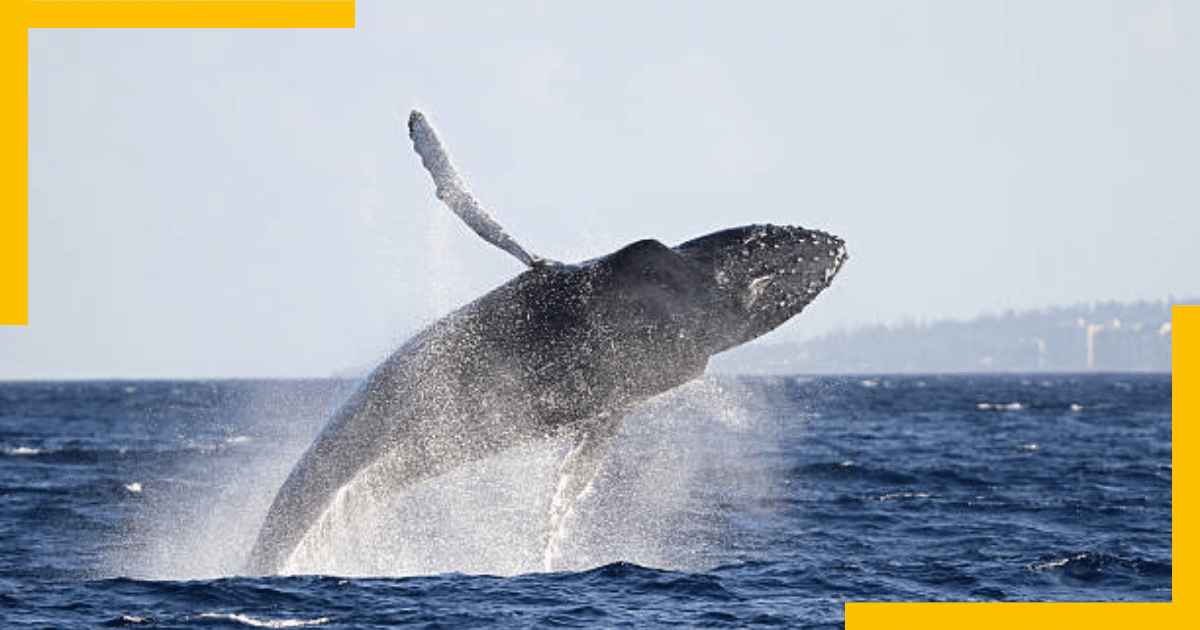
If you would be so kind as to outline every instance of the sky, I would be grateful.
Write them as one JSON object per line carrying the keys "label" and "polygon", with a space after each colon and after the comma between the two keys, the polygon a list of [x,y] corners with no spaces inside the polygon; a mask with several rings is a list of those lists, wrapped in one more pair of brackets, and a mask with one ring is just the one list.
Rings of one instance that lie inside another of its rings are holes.
{"label": "sky", "polygon": [[423,326],[522,272],[521,263],[479,239],[440,205],[406,135],[405,118],[414,106],[427,113],[479,200],[529,251],[568,263],[602,255],[643,237],[672,245],[721,228],[754,223],[799,224],[845,238],[851,257],[831,287],[800,315],[765,339],[796,340],[862,325],[953,319],[1096,300],[1154,300],[1200,296],[1195,243],[1200,227],[1200,21],[1197,4],[1180,2],[690,2],[359,2],[354,30],[29,30],[29,326],[0,326],[0,379],[298,377],[362,372]]}

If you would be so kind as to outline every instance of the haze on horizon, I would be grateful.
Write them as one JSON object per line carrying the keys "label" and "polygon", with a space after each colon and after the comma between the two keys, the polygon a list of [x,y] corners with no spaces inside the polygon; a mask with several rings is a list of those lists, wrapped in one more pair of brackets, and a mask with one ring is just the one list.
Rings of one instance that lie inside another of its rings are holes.
{"label": "haze on horizon", "polygon": [[672,244],[725,227],[768,222],[820,228],[846,238],[851,258],[836,281],[808,310],[765,340],[798,339],[866,324],[945,319],[1099,300],[1150,300],[1200,295],[1193,254],[1200,229],[1200,26],[1196,5],[1168,0],[1117,2],[696,3],[685,13],[674,3],[615,2],[592,6],[528,1],[498,5],[358,1],[355,30],[37,30],[29,31],[30,325],[0,327],[0,379],[324,376],[376,363],[425,324],[521,272],[520,263],[477,238],[442,206],[406,135],[404,121],[412,106],[427,112],[484,206],[531,252],[566,262],[594,257],[646,236]]}

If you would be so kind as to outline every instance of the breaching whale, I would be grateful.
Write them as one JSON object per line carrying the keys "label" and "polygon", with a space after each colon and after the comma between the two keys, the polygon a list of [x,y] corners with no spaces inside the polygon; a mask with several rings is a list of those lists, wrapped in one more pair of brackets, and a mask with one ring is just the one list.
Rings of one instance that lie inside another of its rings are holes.
{"label": "breaching whale", "polygon": [[559,467],[542,536],[547,565],[572,507],[593,480],[626,415],[642,402],[700,377],[711,355],[762,336],[798,313],[831,283],[847,256],[843,240],[824,232],[788,226],[754,225],[723,230],[670,247],[655,240],[641,240],[602,257],[567,265],[530,254],[482,209],[458,176],[431,126],[419,111],[409,117],[410,136],[436,186],[438,196],[480,236],[528,265],[522,274],[417,333],[367,376],[296,464],[271,505],[250,556],[247,572],[260,575],[281,571],[303,537],[330,506],[339,490],[371,467],[393,498],[409,487],[511,448],[557,437],[574,438]]}

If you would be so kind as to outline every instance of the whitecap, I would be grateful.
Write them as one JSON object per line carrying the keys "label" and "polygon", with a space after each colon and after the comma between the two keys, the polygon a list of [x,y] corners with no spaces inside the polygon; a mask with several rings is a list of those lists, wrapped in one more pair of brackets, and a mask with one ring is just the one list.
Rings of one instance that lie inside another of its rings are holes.
{"label": "whitecap", "polygon": [[982,403],[977,403],[976,408],[982,410],[1019,410],[1023,408],[1022,404],[1018,402],[1002,403],[989,403],[986,402]]}
{"label": "whitecap", "polygon": [[221,613],[201,613],[200,618],[219,619],[225,619],[243,624],[250,627],[273,628],[291,628],[323,625],[332,621],[332,617],[322,617],[310,620],[294,619],[271,620],[259,619],[246,615],[238,613],[225,614]]}
{"label": "whitecap", "polygon": [[1044,563],[1040,564],[1033,564],[1025,565],[1025,568],[1033,570],[1041,570],[1057,568],[1064,566],[1073,561],[1085,559],[1090,555],[1086,553],[1082,553],[1070,557]]}
{"label": "whitecap", "polygon": [[877,500],[880,501],[885,501],[899,499],[926,499],[933,498],[932,494],[924,492],[898,492],[896,493],[891,493],[880,496]]}

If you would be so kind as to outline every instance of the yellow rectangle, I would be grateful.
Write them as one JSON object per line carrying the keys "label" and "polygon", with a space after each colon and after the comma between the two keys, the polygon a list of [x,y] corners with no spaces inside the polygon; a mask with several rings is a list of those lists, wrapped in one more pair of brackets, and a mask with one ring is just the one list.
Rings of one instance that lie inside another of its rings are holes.
{"label": "yellow rectangle", "polygon": [[0,29],[0,56],[5,62],[0,80],[9,85],[8,97],[3,100],[5,112],[0,130],[0,146],[7,147],[8,161],[0,171],[3,175],[2,188],[7,194],[0,212],[0,325],[22,325],[28,323],[28,181],[27,122],[22,125],[21,120],[28,120],[27,43],[27,30],[18,26]]}
{"label": "yellow rectangle", "polygon": [[[1200,544],[1195,537],[1200,522],[1196,492],[1200,485],[1195,460],[1188,458],[1199,450],[1200,420],[1200,306],[1173,306],[1172,311],[1172,495],[1173,505],[1172,542],[1172,598],[1177,606],[1187,605],[1189,611],[1199,600],[1197,572],[1200,568],[1200,555],[1196,552]],[[1200,618],[1200,611],[1192,611],[1192,619]]]}
{"label": "yellow rectangle", "polygon": [[1172,628],[1180,611],[1177,605],[1164,603],[1049,603],[1003,602],[999,603],[847,603],[845,607],[846,628],[858,630],[865,628],[919,628],[926,630],[941,628],[959,630],[966,628],[1008,630],[1016,628],[1074,628],[1126,630],[1133,628]]}
{"label": "yellow rectangle", "polygon": [[197,0],[152,2],[132,1],[67,1],[23,3],[26,14],[25,25],[29,28],[353,28],[355,23],[355,3],[348,1],[266,1]]}

